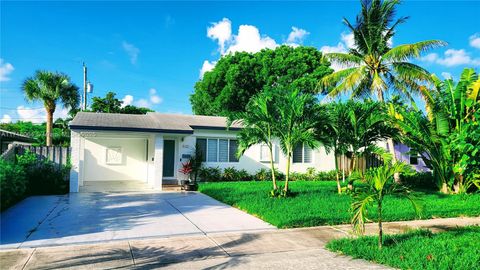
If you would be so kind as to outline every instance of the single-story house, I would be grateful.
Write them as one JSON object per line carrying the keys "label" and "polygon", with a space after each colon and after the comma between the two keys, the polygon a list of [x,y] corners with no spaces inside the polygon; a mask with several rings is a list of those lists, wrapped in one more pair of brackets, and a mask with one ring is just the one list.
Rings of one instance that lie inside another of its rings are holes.
{"label": "single-story house", "polygon": [[[162,185],[176,183],[188,177],[179,172],[183,163],[188,161],[197,144],[204,154],[204,161],[203,166],[211,167],[244,169],[252,174],[262,168],[269,169],[269,159],[268,148],[264,145],[259,144],[251,147],[239,158],[235,155],[238,146],[237,134],[242,127],[237,124],[232,125],[228,130],[226,117],[154,113],[149,113],[141,115],[79,112],[70,124],[71,134],[71,156],[72,168],[70,178],[70,192],[77,192],[87,183],[91,184],[100,181],[133,181],[142,182],[152,188],[162,190]],[[319,171],[326,171],[335,169],[334,157],[332,153],[327,154],[324,148],[312,149],[306,146],[300,146],[295,149],[292,160],[291,172],[306,172],[308,168],[312,167]],[[286,157],[281,152],[278,144],[275,144],[274,155],[276,166],[280,171],[285,172],[286,164]]]}

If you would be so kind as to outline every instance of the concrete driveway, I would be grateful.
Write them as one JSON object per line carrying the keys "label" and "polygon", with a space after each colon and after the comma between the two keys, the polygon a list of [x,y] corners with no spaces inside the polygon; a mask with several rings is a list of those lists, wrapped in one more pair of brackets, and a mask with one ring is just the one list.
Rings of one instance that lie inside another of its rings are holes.
{"label": "concrete driveway", "polygon": [[156,193],[76,193],[59,196],[36,196],[28,198],[1,214],[1,227],[0,249],[100,242],[127,239],[138,239],[150,237],[165,237],[177,235],[188,235],[224,232],[241,232],[261,230],[275,230],[273,226],[259,219],[234,208],[219,202],[203,194],[194,192],[158,192]]}

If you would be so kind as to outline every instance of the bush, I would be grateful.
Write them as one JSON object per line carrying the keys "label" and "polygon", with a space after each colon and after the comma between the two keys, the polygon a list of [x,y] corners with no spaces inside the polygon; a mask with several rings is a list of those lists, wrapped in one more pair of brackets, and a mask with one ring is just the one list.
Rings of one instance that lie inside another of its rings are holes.
{"label": "bush", "polygon": [[317,172],[316,176],[314,181],[336,181],[336,170],[332,170],[330,171],[321,171]]}
{"label": "bush", "polygon": [[26,175],[22,167],[16,164],[0,159],[0,176],[1,210],[6,209],[22,199],[26,196],[26,192],[27,180]]}
{"label": "bush", "polygon": [[199,176],[201,180],[202,181],[206,181],[210,182],[221,181],[222,179],[222,172],[220,168],[218,167],[202,167],[199,171]]}
{"label": "bush", "polygon": [[[272,178],[270,169],[266,169],[262,168],[263,169],[258,170],[254,176],[253,177],[254,180],[259,181],[270,181]],[[277,181],[281,181],[285,179],[285,175],[277,169],[275,169],[275,176]]]}
{"label": "bush", "polygon": [[428,172],[416,172],[410,175],[403,175],[401,176],[401,180],[403,184],[414,188],[420,188],[434,190],[438,190],[437,185],[433,176],[432,173]]}
{"label": "bush", "polygon": [[248,181],[252,180],[252,176],[245,170],[238,170],[233,167],[229,167],[224,169],[221,180],[224,181]]}
{"label": "bush", "polygon": [[59,166],[48,160],[38,161],[35,154],[28,151],[22,155],[18,155],[17,158],[18,165],[22,167],[27,179],[27,189],[26,191],[27,195],[41,195],[64,194],[68,192],[69,186],[68,176],[70,171],[70,166]]}

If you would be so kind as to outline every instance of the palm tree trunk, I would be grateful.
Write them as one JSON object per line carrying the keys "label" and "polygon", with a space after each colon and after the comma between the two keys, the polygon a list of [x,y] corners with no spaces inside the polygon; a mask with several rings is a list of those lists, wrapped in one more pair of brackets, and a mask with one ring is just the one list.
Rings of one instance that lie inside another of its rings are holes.
{"label": "palm tree trunk", "polygon": [[46,145],[48,146],[52,146],[52,135],[53,119],[53,115],[54,111],[50,109],[47,109],[47,115],[46,132]]}
{"label": "palm tree trunk", "polygon": [[379,218],[378,222],[379,232],[378,245],[379,249],[381,249],[383,244],[383,236],[382,219],[382,203],[380,198],[380,201],[378,203],[378,210]]}
{"label": "palm tree trunk", "polygon": [[335,160],[335,164],[336,176],[337,188],[338,194],[339,194],[343,193],[341,192],[341,188],[339,176],[339,170],[338,161],[336,153],[334,155]]}
{"label": "palm tree trunk", "polygon": [[[397,159],[395,154],[394,143],[392,138],[388,138],[390,139],[387,139],[387,147],[389,151],[392,156],[392,162],[395,163],[396,163]],[[385,104],[383,93],[382,91],[378,91],[378,97],[379,101]],[[400,175],[399,173],[395,173],[394,176],[395,182],[398,184],[402,183],[401,182]]]}
{"label": "palm tree trunk", "polygon": [[273,185],[273,189],[276,190],[277,190],[277,187],[275,174],[274,159],[272,145],[269,146],[270,156],[270,162],[272,178]]}
{"label": "palm tree trunk", "polygon": [[286,175],[285,180],[285,185],[284,189],[285,193],[285,195],[288,190],[289,177],[290,169],[291,152],[292,151],[289,151],[287,157]]}
{"label": "palm tree trunk", "polygon": [[[351,176],[355,169],[356,165],[356,156],[357,155],[353,154],[352,155],[351,170],[349,176]],[[348,185],[349,190],[353,190],[353,181],[350,179],[349,178]]]}

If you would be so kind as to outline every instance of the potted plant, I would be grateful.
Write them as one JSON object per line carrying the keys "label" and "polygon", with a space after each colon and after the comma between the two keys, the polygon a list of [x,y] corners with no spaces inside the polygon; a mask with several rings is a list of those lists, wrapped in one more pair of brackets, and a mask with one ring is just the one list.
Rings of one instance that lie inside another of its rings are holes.
{"label": "potted plant", "polygon": [[197,147],[196,147],[194,151],[194,154],[187,163],[182,163],[182,167],[180,170],[181,174],[187,175],[188,179],[184,180],[181,181],[181,184],[184,190],[189,191],[196,191],[198,188],[197,180],[198,174],[202,164],[202,153],[199,149],[201,148]]}

